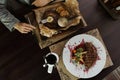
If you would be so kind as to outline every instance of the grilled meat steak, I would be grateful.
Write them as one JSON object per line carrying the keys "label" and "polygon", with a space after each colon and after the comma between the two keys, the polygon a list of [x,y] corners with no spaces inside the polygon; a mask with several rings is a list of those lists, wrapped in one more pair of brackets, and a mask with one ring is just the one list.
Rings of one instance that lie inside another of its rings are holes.
{"label": "grilled meat steak", "polygon": [[97,56],[97,51],[94,45],[90,42],[86,42],[85,45],[85,50],[88,52],[85,54],[83,54],[83,58],[84,62],[86,68],[88,69],[92,66],[94,66],[92,65],[96,62]]}

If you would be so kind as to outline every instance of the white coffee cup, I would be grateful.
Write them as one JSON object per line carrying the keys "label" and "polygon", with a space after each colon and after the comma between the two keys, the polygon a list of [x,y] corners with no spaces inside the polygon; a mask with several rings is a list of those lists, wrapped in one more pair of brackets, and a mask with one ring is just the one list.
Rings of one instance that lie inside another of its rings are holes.
{"label": "white coffee cup", "polygon": [[47,71],[48,73],[52,73],[53,68],[56,64],[57,62],[58,64],[59,59],[58,55],[56,53],[52,52],[50,53],[49,53],[46,55],[44,61],[45,59],[45,64],[42,66],[44,67],[48,66],[48,70]]}

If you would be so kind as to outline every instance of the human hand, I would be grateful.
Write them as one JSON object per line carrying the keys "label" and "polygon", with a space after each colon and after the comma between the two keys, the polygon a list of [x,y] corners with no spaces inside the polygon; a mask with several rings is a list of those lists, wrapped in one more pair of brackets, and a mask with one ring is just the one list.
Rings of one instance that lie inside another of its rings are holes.
{"label": "human hand", "polygon": [[14,28],[20,32],[25,34],[34,30],[35,28],[35,27],[29,24],[25,23],[16,23],[14,26]]}
{"label": "human hand", "polygon": [[41,7],[46,5],[50,2],[52,1],[50,0],[36,0],[31,4],[34,5],[37,7]]}

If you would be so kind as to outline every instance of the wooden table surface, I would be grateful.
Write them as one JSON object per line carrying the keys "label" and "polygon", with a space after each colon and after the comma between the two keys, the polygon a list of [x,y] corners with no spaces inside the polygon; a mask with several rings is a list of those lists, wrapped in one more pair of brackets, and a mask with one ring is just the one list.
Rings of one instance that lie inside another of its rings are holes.
{"label": "wooden table surface", "polygon": [[[43,56],[49,52],[49,51],[48,47],[43,49],[41,49],[35,40],[35,37],[30,34],[21,34],[17,31],[10,32],[3,26],[5,25],[0,24],[0,80],[60,80],[60,78],[56,68],[54,69],[52,74],[48,74],[47,72],[47,68],[43,68],[44,60],[43,61]],[[80,30],[77,34],[85,32],[95,28],[98,28],[100,32],[104,42],[108,50],[113,61],[114,65],[106,69],[105,69],[99,74],[95,77],[87,80],[99,80],[103,79],[106,75],[112,71],[118,66],[120,65],[120,50],[119,52],[120,44],[120,20],[113,20],[100,5],[97,0],[78,0],[80,5],[80,10],[88,25],[85,29]],[[22,7],[22,8],[18,8],[19,10],[15,9],[18,12],[13,12],[20,20],[24,21],[23,15],[25,15],[29,11],[31,10],[26,11],[26,8]],[[23,10],[21,12],[20,9],[21,9]],[[14,0],[9,0],[12,1]],[[15,5],[18,6],[20,5]]]}

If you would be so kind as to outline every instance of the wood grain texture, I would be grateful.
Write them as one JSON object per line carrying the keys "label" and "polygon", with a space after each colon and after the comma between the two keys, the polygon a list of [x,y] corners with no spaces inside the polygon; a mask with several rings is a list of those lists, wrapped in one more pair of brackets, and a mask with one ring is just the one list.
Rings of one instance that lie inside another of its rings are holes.
{"label": "wood grain texture", "polygon": [[[32,33],[25,35],[21,34],[17,31],[15,31],[11,33],[1,24],[0,25],[0,80],[60,80],[60,78],[56,69],[55,67],[52,75],[51,73],[51,75],[47,73],[47,68],[43,68],[42,66],[44,62],[43,57],[41,56],[43,56],[49,52],[49,51],[48,47],[44,49],[40,50],[39,45],[35,42],[34,38],[35,37],[30,34]],[[96,28],[98,28],[100,32],[104,42],[109,52],[114,64],[114,66],[108,68],[102,71],[100,74],[93,78],[87,80],[100,80],[102,79],[108,74],[120,65],[120,57],[119,59],[120,53],[119,47],[120,49],[120,20],[113,20],[107,13],[100,5],[97,0],[78,0],[80,5],[80,10],[86,21],[88,25],[89,26],[76,33],[76,34],[81,33],[83,33],[89,30]],[[16,1],[17,0],[12,0],[10,4],[12,6],[16,6],[14,12],[11,13],[13,13],[22,21],[24,21],[24,17],[23,16],[28,13],[29,9],[27,12],[26,10],[26,6],[21,5],[23,6],[21,8],[17,8],[18,4],[17,6],[14,1]]]}

